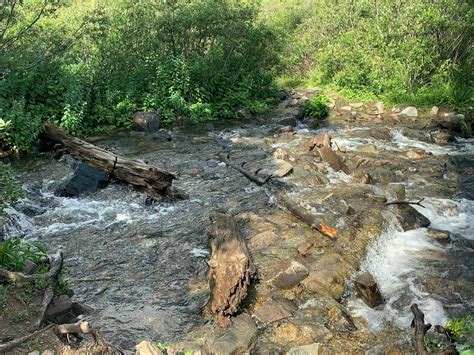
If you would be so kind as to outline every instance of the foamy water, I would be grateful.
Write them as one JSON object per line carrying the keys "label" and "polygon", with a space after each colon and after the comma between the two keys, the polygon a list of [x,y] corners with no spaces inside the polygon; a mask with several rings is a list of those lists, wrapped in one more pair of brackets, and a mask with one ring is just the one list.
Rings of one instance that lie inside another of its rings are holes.
{"label": "foamy water", "polygon": [[[393,216],[387,214],[387,218],[391,221],[390,225],[369,249],[361,267],[361,271],[368,271],[373,275],[387,303],[375,309],[369,307],[359,298],[354,296],[347,302],[353,315],[363,317],[373,330],[380,330],[392,325],[405,329],[409,328],[412,317],[409,306],[416,302],[425,314],[427,323],[445,325],[448,318],[439,296],[427,293],[424,289],[420,279],[432,272],[428,267],[423,256],[433,252],[437,255],[442,255],[447,251],[444,247],[426,236],[427,228],[422,228],[404,232]],[[474,217],[474,201],[466,200],[457,201],[446,199],[429,198],[422,202],[427,208],[415,206],[419,212],[423,214],[431,220],[430,228],[446,230],[453,233],[457,233],[468,239],[474,239],[474,230],[472,224]]]}

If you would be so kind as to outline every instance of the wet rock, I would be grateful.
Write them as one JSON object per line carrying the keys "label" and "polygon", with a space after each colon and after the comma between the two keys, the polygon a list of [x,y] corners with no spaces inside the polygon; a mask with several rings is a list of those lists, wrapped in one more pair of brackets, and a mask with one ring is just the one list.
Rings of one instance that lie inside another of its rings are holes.
{"label": "wet rock", "polygon": [[309,254],[312,247],[313,247],[313,243],[308,242],[304,242],[299,245],[298,244],[297,250],[300,255],[305,256]]}
{"label": "wet rock", "polygon": [[279,128],[277,132],[279,134],[290,133],[294,131],[294,127],[292,126],[286,126]]}
{"label": "wet rock", "polygon": [[360,171],[351,177],[351,181],[355,183],[368,184],[373,184],[374,182],[374,181],[370,174],[364,171]]}
{"label": "wet rock", "polygon": [[320,124],[320,120],[316,118],[310,118],[304,122],[309,128],[314,129],[318,128]]}
{"label": "wet rock", "polygon": [[440,131],[432,134],[431,136],[434,142],[438,144],[446,144],[455,140],[452,134],[446,131]]}
{"label": "wet rock", "polygon": [[160,127],[160,118],[161,112],[146,112],[138,111],[133,116],[133,125],[135,130],[148,132],[152,132],[157,131]]}
{"label": "wet rock", "polygon": [[375,146],[371,145],[365,145],[358,148],[358,151],[365,153],[372,154],[378,154],[380,153],[378,149]]}
{"label": "wet rock", "polygon": [[424,216],[411,206],[407,204],[401,204],[397,205],[397,209],[396,216],[402,227],[404,231],[407,231],[415,229],[429,227],[430,223],[429,219]]}
{"label": "wet rock", "polygon": [[438,106],[433,106],[429,113],[429,116],[432,117],[436,117],[438,114],[439,110]]}
{"label": "wet rock", "polygon": [[379,101],[380,102],[377,102],[375,106],[376,106],[377,112],[380,115],[384,113],[384,106],[383,102]]}
{"label": "wet rock", "polygon": [[45,314],[46,318],[52,319],[60,316],[64,315],[70,311],[73,303],[69,297],[65,295],[61,295],[53,300],[49,306]]}
{"label": "wet rock", "polygon": [[450,237],[450,233],[448,231],[433,229],[428,229],[426,234],[428,237],[437,241],[444,244],[449,243],[451,239]]}
{"label": "wet rock", "polygon": [[416,108],[417,107],[410,106],[408,107],[407,107],[399,113],[401,114],[399,115],[403,115],[409,117],[418,117],[418,112]]}
{"label": "wet rock", "polygon": [[308,145],[311,150],[316,147],[319,148],[330,148],[331,146],[331,136],[327,133],[322,133],[316,135],[312,138],[308,144]]}
{"label": "wet rock", "polygon": [[324,162],[325,162],[335,171],[343,171],[347,174],[349,172],[347,166],[343,163],[341,159],[332,149],[327,147],[322,147],[324,148],[318,148],[317,151],[318,154]]}
{"label": "wet rock", "polygon": [[308,290],[316,293],[322,295],[328,294],[335,299],[340,299],[343,293],[345,285],[345,280],[348,275],[349,270],[347,264],[342,257],[342,256],[336,253],[325,254],[311,267],[312,269],[309,275],[302,283]]}
{"label": "wet rock", "polygon": [[385,203],[387,202],[387,198],[383,195],[373,194],[368,193],[367,195],[366,193],[366,197],[375,201],[379,203]]}
{"label": "wet rock", "polygon": [[248,314],[241,314],[233,319],[233,324],[230,328],[222,329],[215,329],[213,333],[207,337],[205,347],[208,352],[214,354],[240,354],[249,353],[253,345],[257,332],[257,328],[254,322]]}
{"label": "wet rock", "polygon": [[388,186],[388,191],[398,200],[404,200],[406,197],[406,192],[405,185],[398,183],[390,183]]}
{"label": "wet rock", "polygon": [[297,306],[292,302],[288,300],[284,299],[271,299],[262,305],[253,315],[259,322],[265,325],[281,320],[291,317],[297,309]]}
{"label": "wet rock", "polygon": [[409,150],[407,153],[407,157],[410,159],[416,160],[421,159],[428,154],[423,150],[419,149],[415,150]]}
{"label": "wet rock", "polygon": [[250,250],[255,251],[265,248],[274,243],[280,239],[278,235],[271,231],[266,231],[261,233],[260,233],[251,238],[248,245]]}
{"label": "wet rock", "polygon": [[154,344],[148,341],[143,341],[136,345],[135,348],[136,350],[135,355],[161,355],[162,353]]}
{"label": "wet rock", "polygon": [[296,347],[291,348],[288,352],[287,354],[290,355],[319,355],[321,351],[321,349],[320,344],[316,343],[312,343],[312,344]]}
{"label": "wet rock", "polygon": [[294,117],[288,117],[283,119],[278,122],[281,125],[286,126],[290,126],[295,127],[297,124],[297,119]]}
{"label": "wet rock", "polygon": [[458,130],[460,128],[461,124],[465,117],[461,114],[450,114],[450,115],[442,117],[433,118],[432,121],[432,125],[436,127],[442,128],[454,131]]}
{"label": "wet rock", "polygon": [[250,119],[252,118],[252,114],[248,110],[244,109],[242,109],[237,112],[237,117],[241,119]]}
{"label": "wet rock", "polygon": [[169,133],[165,132],[155,132],[150,135],[153,140],[162,141],[160,142],[170,141],[172,140],[172,136]]}
{"label": "wet rock", "polygon": [[292,157],[288,151],[280,147],[274,151],[273,155],[276,159],[285,160],[289,160],[291,161],[295,159],[293,158],[292,160]]}
{"label": "wet rock", "polygon": [[76,168],[73,176],[59,187],[56,192],[59,196],[68,197],[77,196],[86,193],[93,192],[106,187],[108,185],[109,181],[108,175],[99,170],[84,163],[79,163]]}
{"label": "wet rock", "polygon": [[290,289],[298,284],[307,277],[309,273],[307,268],[299,262],[292,260],[294,261],[288,262],[284,262],[278,267],[278,271],[276,273],[269,281],[274,287],[282,289]]}
{"label": "wet rock", "polygon": [[279,168],[272,173],[273,176],[278,177],[284,177],[288,175],[293,172],[293,167],[291,164],[284,161],[283,160],[280,164],[279,162]]}
{"label": "wet rock", "polygon": [[357,276],[355,280],[355,285],[358,292],[364,301],[369,307],[373,308],[384,303],[384,299],[375,280],[371,274],[366,272]]}

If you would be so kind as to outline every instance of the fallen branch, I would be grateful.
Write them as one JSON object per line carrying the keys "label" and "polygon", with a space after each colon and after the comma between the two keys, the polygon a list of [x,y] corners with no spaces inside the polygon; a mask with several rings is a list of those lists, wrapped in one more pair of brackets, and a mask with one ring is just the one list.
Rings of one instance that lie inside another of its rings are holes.
{"label": "fallen branch", "polygon": [[0,280],[21,283],[33,281],[40,279],[49,279],[57,272],[57,268],[60,267],[60,261],[62,264],[62,252],[59,251],[51,257],[49,257],[51,264],[49,271],[45,273],[41,274],[26,275],[26,274],[19,272],[12,272],[4,269],[0,269]]}
{"label": "fallen branch", "polygon": [[43,333],[48,330],[52,328],[54,325],[50,325],[46,327],[36,331],[30,334],[13,340],[6,343],[0,345],[0,353],[5,353],[18,346],[22,344],[32,338]]}
{"label": "fallen branch", "polygon": [[48,123],[45,127],[44,134],[46,138],[63,144],[67,151],[72,155],[86,163],[91,165],[117,179],[132,185],[145,192],[153,198],[158,198],[165,195],[168,196],[173,180],[177,178],[173,173],[162,170],[147,164],[143,161],[130,159],[113,154],[104,149],[67,134],[64,130]]}
{"label": "fallen branch", "polygon": [[418,205],[424,208],[426,207],[422,205],[421,202],[424,201],[424,198],[422,198],[417,201],[413,201],[399,200],[388,202],[387,201],[386,206],[391,205],[399,205],[403,204],[414,205]]}
{"label": "fallen branch", "polygon": [[427,354],[425,347],[424,338],[427,331],[431,328],[431,324],[424,324],[424,313],[419,309],[417,304],[413,304],[410,308],[414,316],[414,318],[411,324],[411,327],[415,328],[415,335],[414,337],[416,350],[417,354],[423,355]]}
{"label": "fallen branch", "polygon": [[58,278],[62,267],[63,261],[63,255],[62,251],[58,251],[56,258],[52,260],[50,269],[48,273],[50,274],[49,280],[50,280],[48,287],[45,291],[41,305],[40,312],[39,316],[35,324],[36,328],[40,328],[40,327],[43,322],[47,309],[53,298],[55,289],[58,287],[59,282]]}
{"label": "fallen branch", "polygon": [[230,161],[229,156],[229,154],[225,154],[223,153],[218,155],[219,159],[227,165],[233,168],[239,172],[243,175],[248,179],[255,183],[259,186],[261,186],[267,183],[268,181],[272,176],[271,175],[265,178],[260,177],[255,174],[253,174],[244,169],[243,166],[240,166]]}
{"label": "fallen branch", "polygon": [[289,211],[297,217],[302,220],[321,233],[326,236],[330,238],[334,238],[338,232],[336,230],[320,222],[316,216],[312,214],[307,210],[299,205],[288,197],[280,193],[278,200],[279,199]]}
{"label": "fallen branch", "polygon": [[92,332],[92,329],[88,322],[84,321],[78,321],[80,322],[69,324],[63,324],[55,326],[55,332],[59,334],[69,334],[73,333],[78,334],[87,334]]}

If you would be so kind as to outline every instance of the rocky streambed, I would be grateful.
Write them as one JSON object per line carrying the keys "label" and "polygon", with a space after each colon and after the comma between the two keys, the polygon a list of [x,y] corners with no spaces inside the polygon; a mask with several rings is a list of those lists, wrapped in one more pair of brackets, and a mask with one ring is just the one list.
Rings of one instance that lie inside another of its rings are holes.
{"label": "rocky streambed", "polygon": [[[217,122],[169,132],[168,139],[134,132],[119,132],[107,137],[96,137],[95,143],[117,154],[141,159],[178,174],[175,186],[189,196],[186,200],[145,204],[142,195],[128,186],[115,183],[104,189],[79,197],[60,197],[54,194],[59,183],[73,172],[66,157],[58,160],[51,155],[17,162],[28,197],[15,209],[8,210],[12,222],[4,227],[7,235],[40,240],[52,250],[63,248],[69,283],[75,292],[74,299],[91,307],[93,311],[84,316],[111,341],[130,353],[141,340],[172,344],[181,349],[218,353],[306,351],[315,352],[413,351],[410,305],[416,302],[430,323],[444,325],[449,318],[472,313],[473,283],[472,267],[474,196],[473,173],[474,149],[471,141],[455,137],[451,130],[458,116],[439,112],[431,117],[414,118],[399,112],[336,99],[329,118],[323,122],[302,119],[301,103],[316,92],[310,90],[285,97],[275,110],[261,117],[231,122]],[[245,239],[258,276],[229,328],[218,327],[204,311],[209,299],[208,271],[210,215],[217,211],[235,216],[239,232]],[[362,272],[371,272],[386,302],[374,308],[368,307],[355,291],[354,281]],[[282,194],[338,233],[334,239],[323,235],[289,211],[281,201]],[[227,152],[232,162],[263,177],[273,176],[269,183],[259,186],[219,159],[221,152]],[[422,200],[421,205],[386,205],[387,201]]]}

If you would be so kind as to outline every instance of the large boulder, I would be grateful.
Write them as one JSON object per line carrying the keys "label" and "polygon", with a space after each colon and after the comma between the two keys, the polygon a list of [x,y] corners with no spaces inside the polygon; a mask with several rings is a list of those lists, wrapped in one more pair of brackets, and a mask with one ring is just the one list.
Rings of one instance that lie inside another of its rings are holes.
{"label": "large boulder", "polygon": [[78,163],[75,168],[74,175],[65,182],[57,189],[56,194],[65,197],[72,197],[87,193],[93,192],[106,187],[109,183],[109,179],[108,175],[101,171],[84,163]]}
{"label": "large boulder", "polygon": [[153,112],[149,112],[137,111],[133,116],[133,125],[135,130],[148,132],[152,132],[156,131],[160,128],[160,124],[161,120],[160,121],[161,111]]}

